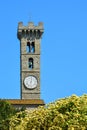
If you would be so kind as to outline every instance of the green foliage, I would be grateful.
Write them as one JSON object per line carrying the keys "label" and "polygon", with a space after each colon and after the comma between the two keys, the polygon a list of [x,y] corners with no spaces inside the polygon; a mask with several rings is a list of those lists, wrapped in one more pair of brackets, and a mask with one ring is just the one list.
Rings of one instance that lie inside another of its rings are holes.
{"label": "green foliage", "polygon": [[79,97],[75,95],[73,95],[70,97],[58,100],[53,103],[51,103],[45,106],[37,108],[37,109],[32,110],[28,110],[22,111],[18,113],[14,116],[11,118],[10,123],[10,130],[63,130],[61,129],[65,130],[69,129],[72,130],[72,128],[80,129],[82,130],[87,129],[87,95],[82,95],[84,96]]}
{"label": "green foliage", "polygon": [[3,100],[0,100],[0,130],[75,130],[72,128],[75,128],[77,130],[86,130],[87,128],[87,95],[83,95],[79,97],[75,95],[70,96],[72,97],[68,97],[66,98],[60,99],[54,102],[44,106],[38,107],[37,109],[31,110],[25,110],[25,107],[24,107],[20,110],[18,110],[13,107],[7,102]]}
{"label": "green foliage", "polygon": [[11,116],[15,115],[17,112],[17,110],[11,105],[6,101],[4,100],[0,100],[0,130],[9,130],[9,123]]}
{"label": "green foliage", "polygon": [[13,114],[15,109],[7,102],[3,100],[0,100],[0,120],[3,119],[5,119],[9,117]]}

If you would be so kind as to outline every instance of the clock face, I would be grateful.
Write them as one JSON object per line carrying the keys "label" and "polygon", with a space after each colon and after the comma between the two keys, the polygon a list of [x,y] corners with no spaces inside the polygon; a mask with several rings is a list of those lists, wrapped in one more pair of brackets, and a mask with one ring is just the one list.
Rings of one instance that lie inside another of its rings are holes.
{"label": "clock face", "polygon": [[24,79],[24,84],[27,88],[32,89],[36,87],[37,85],[37,79],[33,76],[29,76]]}

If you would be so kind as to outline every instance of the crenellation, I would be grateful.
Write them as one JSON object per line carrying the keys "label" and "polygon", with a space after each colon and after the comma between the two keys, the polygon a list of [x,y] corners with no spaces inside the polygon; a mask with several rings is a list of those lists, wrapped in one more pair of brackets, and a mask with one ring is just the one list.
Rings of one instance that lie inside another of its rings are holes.
{"label": "crenellation", "polygon": [[38,26],[35,26],[33,22],[29,22],[28,25],[29,26],[25,26],[24,27],[23,22],[19,22],[18,27],[18,31],[17,35],[20,40],[22,36],[24,34],[22,33],[29,34],[30,34],[31,30],[33,34],[34,33],[38,33],[39,30],[40,34],[40,38],[41,36],[42,35],[44,31],[43,27],[43,23],[41,22],[38,23]]}
{"label": "crenellation", "polygon": [[34,23],[32,22],[28,22],[28,27],[34,28],[32,27],[34,27]]}
{"label": "crenellation", "polygon": [[28,30],[29,29],[40,30],[44,30],[43,25],[42,21],[41,23],[40,21],[36,27],[36,24],[35,26],[33,22],[29,22],[27,26],[25,26],[24,27],[23,22],[19,22],[18,25],[18,29],[23,29],[21,30],[25,29]]}
{"label": "crenellation", "polygon": [[18,25],[18,26],[22,27],[20,26],[23,26],[23,22],[19,22]]}

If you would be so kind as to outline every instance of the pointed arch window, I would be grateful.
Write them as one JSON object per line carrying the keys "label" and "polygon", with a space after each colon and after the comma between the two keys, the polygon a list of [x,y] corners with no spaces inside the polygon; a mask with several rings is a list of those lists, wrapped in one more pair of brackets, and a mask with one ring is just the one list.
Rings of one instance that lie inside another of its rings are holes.
{"label": "pointed arch window", "polygon": [[30,70],[32,70],[34,66],[33,65],[33,58],[29,58],[28,62],[28,66]]}

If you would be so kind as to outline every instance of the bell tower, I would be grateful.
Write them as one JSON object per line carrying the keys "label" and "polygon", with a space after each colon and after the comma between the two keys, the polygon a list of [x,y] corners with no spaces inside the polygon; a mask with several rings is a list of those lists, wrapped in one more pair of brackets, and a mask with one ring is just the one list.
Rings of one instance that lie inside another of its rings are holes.
{"label": "bell tower", "polygon": [[42,35],[44,31],[43,27],[43,23],[42,22],[38,23],[38,26],[35,26],[33,22],[29,22],[27,26],[24,26],[22,22],[21,21],[18,25],[18,29],[17,34],[18,38],[20,41],[20,82],[21,86],[20,84],[21,92],[21,99],[40,99],[40,44]]}

